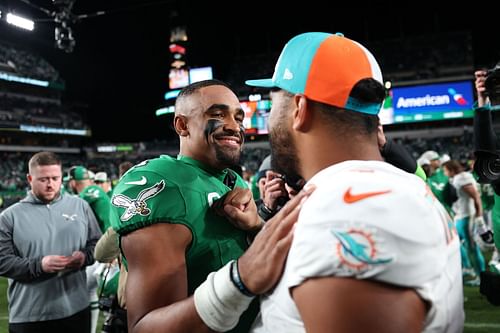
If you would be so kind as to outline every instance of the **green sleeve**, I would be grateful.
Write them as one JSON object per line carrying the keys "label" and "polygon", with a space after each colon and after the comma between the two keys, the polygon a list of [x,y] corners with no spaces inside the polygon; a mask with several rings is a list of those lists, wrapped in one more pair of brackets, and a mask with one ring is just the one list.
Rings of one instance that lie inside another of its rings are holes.
{"label": "green sleeve", "polygon": [[185,201],[176,184],[154,172],[146,171],[137,171],[126,174],[115,189],[111,202],[112,203],[110,217],[112,226],[118,234],[122,235],[152,224],[160,222],[177,222],[183,220],[186,214]]}

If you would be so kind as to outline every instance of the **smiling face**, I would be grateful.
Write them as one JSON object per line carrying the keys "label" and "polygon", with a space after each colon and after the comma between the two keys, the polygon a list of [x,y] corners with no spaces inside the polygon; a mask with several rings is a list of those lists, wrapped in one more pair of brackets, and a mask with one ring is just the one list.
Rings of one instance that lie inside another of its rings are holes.
{"label": "smiling face", "polygon": [[244,113],[237,97],[230,89],[221,85],[210,85],[199,89],[194,93],[183,97],[176,105],[175,127],[181,138],[181,154],[191,157],[217,169],[221,169],[238,164],[244,140],[244,129],[243,125]]}

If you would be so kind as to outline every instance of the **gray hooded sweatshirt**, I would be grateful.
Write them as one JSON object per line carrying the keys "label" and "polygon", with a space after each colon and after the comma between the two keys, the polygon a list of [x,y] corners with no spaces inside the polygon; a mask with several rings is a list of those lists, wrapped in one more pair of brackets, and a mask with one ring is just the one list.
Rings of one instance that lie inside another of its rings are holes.
{"label": "gray hooded sweatshirt", "polygon": [[[44,204],[30,192],[24,199],[8,208],[0,214],[0,275],[8,278],[9,323],[21,323],[51,320],[69,317],[89,306],[89,297],[86,282],[85,266],[92,264],[94,260],[93,254],[95,245],[101,234],[95,215],[86,201],[66,193],[61,195],[49,204]],[[77,250],[82,251],[86,257],[85,265],[79,270],[55,273],[46,273],[42,271],[41,259],[47,255],[70,255]]]}

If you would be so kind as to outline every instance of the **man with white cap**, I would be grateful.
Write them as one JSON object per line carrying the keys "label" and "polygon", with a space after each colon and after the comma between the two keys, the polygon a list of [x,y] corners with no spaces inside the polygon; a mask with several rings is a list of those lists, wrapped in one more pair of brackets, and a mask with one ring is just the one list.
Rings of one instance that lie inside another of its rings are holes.
{"label": "man with white cap", "polygon": [[102,188],[104,192],[108,195],[110,199],[112,195],[112,191],[111,182],[106,172],[97,172],[94,177],[94,183],[98,186]]}
{"label": "man with white cap", "polygon": [[451,184],[448,177],[444,172],[441,166],[441,157],[436,151],[430,150],[426,150],[420,157],[421,161],[425,160],[430,162],[429,163],[427,179],[427,182],[432,192],[436,197],[443,205],[445,207],[449,214],[453,216],[452,204],[457,198],[456,194],[456,190]]}
{"label": "man with white cap", "polygon": [[[300,213],[282,278],[271,294],[266,294],[261,300],[261,314],[252,332],[461,332],[464,320],[459,244],[452,222],[442,206],[429,191],[421,179],[383,162],[377,142],[378,113],[385,96],[380,68],[372,54],[360,44],[339,34],[305,33],[294,37],[287,43],[280,56],[272,79],[246,81],[248,85],[271,88],[272,106],[269,122],[273,169],[285,175],[300,175],[317,188],[305,202]],[[243,265],[239,272],[245,276],[249,273]]]}

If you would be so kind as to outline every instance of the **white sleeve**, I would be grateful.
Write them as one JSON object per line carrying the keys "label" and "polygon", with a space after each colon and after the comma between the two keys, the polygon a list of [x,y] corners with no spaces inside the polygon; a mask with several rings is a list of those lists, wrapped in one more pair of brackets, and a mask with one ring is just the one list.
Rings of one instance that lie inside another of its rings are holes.
{"label": "white sleeve", "polygon": [[462,188],[464,186],[471,184],[476,184],[476,182],[471,173],[467,172],[462,172],[454,177],[453,180],[453,185],[458,189]]}

